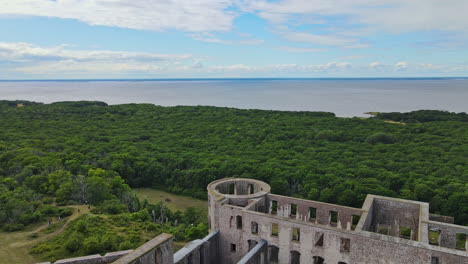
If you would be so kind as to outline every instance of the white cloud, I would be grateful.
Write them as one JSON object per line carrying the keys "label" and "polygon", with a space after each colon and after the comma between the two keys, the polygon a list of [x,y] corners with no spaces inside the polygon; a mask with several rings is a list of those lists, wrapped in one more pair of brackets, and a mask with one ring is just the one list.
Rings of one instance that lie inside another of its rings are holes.
{"label": "white cloud", "polygon": [[331,17],[336,16],[347,17],[347,23],[365,25],[377,29],[381,29],[392,32],[405,32],[430,30],[453,31],[467,32],[468,18],[466,15],[468,8],[468,1],[462,0],[352,0],[281,0],[272,2],[265,0],[245,0],[242,5],[243,9],[250,12],[257,12],[259,15],[273,23],[282,23],[296,15],[306,15]]}
{"label": "white cloud", "polygon": [[223,31],[227,31],[231,29],[233,20],[236,15],[234,12],[226,10],[234,4],[231,0],[121,0],[0,0],[0,15],[13,15],[40,16],[79,20],[92,25],[109,26],[142,30],[158,31],[172,29],[188,32]]}
{"label": "white cloud", "polygon": [[64,60],[87,61],[111,60],[116,61],[120,60],[125,61],[129,60],[150,61],[184,60],[191,59],[193,55],[187,54],[162,54],[138,52],[118,51],[94,50],[75,50],[67,49],[69,45],[62,45],[51,47],[42,47],[28,43],[24,43],[0,42],[0,60],[19,61],[51,60],[52,61]]}
{"label": "white cloud", "polygon": [[[371,35],[379,33],[387,33],[396,34],[408,32],[449,32],[453,34],[450,42],[454,42],[459,37],[463,38],[456,43],[465,43],[468,38],[468,18],[466,14],[468,9],[468,1],[464,0],[280,0],[276,1],[262,0],[242,0],[241,10],[254,13],[272,23],[275,27],[284,29],[277,32],[289,41],[310,43],[348,48],[367,48],[365,37]],[[304,28],[293,30],[299,21],[303,22],[298,24],[315,25],[318,27],[309,27],[306,32]],[[325,23],[329,27],[322,27]]]}
{"label": "white cloud", "polygon": [[17,74],[24,76],[36,76],[54,78],[66,76],[70,78],[77,76],[84,78],[95,75],[112,77],[123,75],[151,76],[155,74],[159,76],[222,76],[226,74],[236,76],[279,76],[301,74],[305,75],[310,74],[324,75],[331,74],[338,76],[354,75],[365,76],[370,73],[397,75],[402,72],[406,74],[443,73],[459,75],[466,75],[468,71],[468,64],[445,65],[425,63],[397,62],[393,64],[378,62],[367,64],[357,64],[341,61],[318,64],[280,64],[258,65],[235,64],[223,65],[206,65],[208,59],[188,54],[166,54],[120,51],[92,50],[75,50],[66,45],[51,47],[44,47],[28,43],[16,43],[0,42],[0,73],[7,77]]}
{"label": "white cloud", "polygon": [[98,50],[72,50],[66,45],[62,45],[51,47],[43,47],[28,43],[22,43],[0,42],[0,61],[11,64],[7,70],[39,74],[71,73],[82,72],[115,74],[113,73],[123,73],[135,71],[152,72],[174,68],[181,64],[194,65],[201,65],[200,58],[195,57],[190,54],[165,54],[138,52]]}

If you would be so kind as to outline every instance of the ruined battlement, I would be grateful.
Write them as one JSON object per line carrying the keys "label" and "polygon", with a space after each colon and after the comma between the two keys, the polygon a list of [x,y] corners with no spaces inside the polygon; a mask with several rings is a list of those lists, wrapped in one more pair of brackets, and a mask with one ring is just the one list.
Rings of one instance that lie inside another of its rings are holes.
{"label": "ruined battlement", "polygon": [[220,230],[220,248],[222,259],[220,263],[237,263],[262,240],[267,244],[267,250],[258,256],[259,260],[267,259],[269,263],[289,263],[293,264],[306,263],[337,263],[341,264],[358,263],[423,263],[428,264],[451,263],[464,263],[468,262],[467,243],[457,248],[456,234],[468,235],[468,227],[450,224],[451,219],[447,217],[430,215],[428,203],[371,195],[367,196],[362,208],[355,208],[271,194],[270,188],[266,183],[248,179],[222,179],[208,185],[209,201],[209,220],[211,230]]}
{"label": "ruined battlement", "polygon": [[[460,264],[468,263],[467,241],[468,227],[453,224],[453,218],[429,214],[429,203],[371,195],[367,196],[361,209],[272,194],[270,186],[258,180],[239,178],[229,178],[212,182],[208,187],[209,225],[211,232],[207,237],[191,242],[174,254],[172,250],[172,235],[163,234],[116,260],[115,264],[235,264],[298,264],[302,263],[327,264]],[[109,262],[98,262],[104,258],[98,255],[74,259],[64,260],[55,263],[85,264],[104,263]],[[462,234],[466,237],[464,245],[457,244],[456,234]]]}

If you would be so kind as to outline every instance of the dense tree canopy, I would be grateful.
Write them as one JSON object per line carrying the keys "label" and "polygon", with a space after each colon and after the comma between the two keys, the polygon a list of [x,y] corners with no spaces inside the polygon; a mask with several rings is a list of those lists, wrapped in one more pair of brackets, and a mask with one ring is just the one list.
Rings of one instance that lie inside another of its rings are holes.
{"label": "dense tree canopy", "polygon": [[[56,197],[58,202],[86,200],[96,205],[109,200],[119,200],[131,212],[138,208],[128,187],[151,186],[197,197],[206,197],[206,187],[209,182],[224,177],[249,177],[269,182],[275,193],[358,207],[368,193],[430,202],[433,213],[455,216],[458,223],[468,224],[468,123],[465,115],[434,111],[403,113],[380,114],[375,118],[336,118],[332,113],[314,112],[283,112],[195,106],[164,107],[147,104],[109,105],[99,102],[67,102],[48,104],[2,101],[0,105],[0,206],[0,224],[30,223],[29,215],[34,214],[42,205],[23,201],[38,201],[47,196]],[[388,123],[381,119],[403,121],[407,124]]]}

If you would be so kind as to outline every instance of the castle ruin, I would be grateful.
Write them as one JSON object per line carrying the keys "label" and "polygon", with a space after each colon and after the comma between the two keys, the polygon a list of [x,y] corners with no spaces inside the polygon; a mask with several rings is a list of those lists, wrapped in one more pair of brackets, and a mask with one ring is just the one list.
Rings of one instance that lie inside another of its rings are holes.
{"label": "castle ruin", "polygon": [[[239,178],[229,178],[215,181],[208,185],[209,220],[210,234],[203,239],[192,241],[173,255],[172,248],[172,235],[162,234],[133,251],[109,253],[109,257],[97,255],[58,261],[54,264],[93,264],[97,263],[136,264],[266,264],[430,264],[468,264],[467,240],[468,227],[453,224],[453,218],[429,214],[429,203],[371,195],[367,196],[361,209],[271,194],[269,185],[258,180]],[[465,237],[465,244],[457,243],[456,235]]]}

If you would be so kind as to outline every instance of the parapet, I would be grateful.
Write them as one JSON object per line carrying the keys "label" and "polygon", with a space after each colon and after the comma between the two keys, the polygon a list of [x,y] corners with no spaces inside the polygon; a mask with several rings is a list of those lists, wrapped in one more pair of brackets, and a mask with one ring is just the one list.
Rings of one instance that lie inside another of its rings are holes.
{"label": "parapet", "polygon": [[221,197],[232,198],[257,198],[263,196],[271,191],[271,187],[266,183],[258,180],[241,178],[227,178],[212,182],[207,187],[209,194],[214,195]]}

